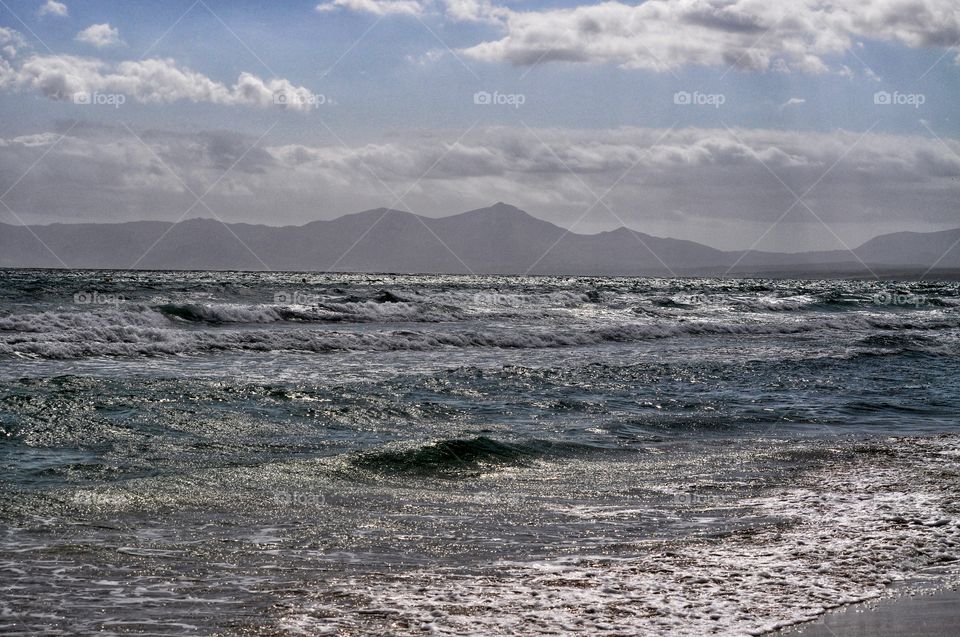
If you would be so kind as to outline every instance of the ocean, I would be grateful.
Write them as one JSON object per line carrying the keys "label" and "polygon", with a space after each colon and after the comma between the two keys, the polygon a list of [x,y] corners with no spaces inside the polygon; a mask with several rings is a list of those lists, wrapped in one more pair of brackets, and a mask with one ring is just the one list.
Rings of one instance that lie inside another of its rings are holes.
{"label": "ocean", "polygon": [[758,635],[817,616],[830,607],[883,595],[896,582],[956,583],[960,541],[960,290],[958,283],[273,273],[2,270],[0,280],[0,626],[2,634],[303,635]]}

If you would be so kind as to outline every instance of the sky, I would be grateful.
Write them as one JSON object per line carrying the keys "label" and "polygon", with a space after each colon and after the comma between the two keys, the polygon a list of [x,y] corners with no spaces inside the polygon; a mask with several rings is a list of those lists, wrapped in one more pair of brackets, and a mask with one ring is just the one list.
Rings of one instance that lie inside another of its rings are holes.
{"label": "sky", "polygon": [[199,217],[273,225],[301,224],[383,206],[441,217],[503,201],[579,233],[598,232],[624,226],[654,235],[690,239],[723,249],[809,250],[851,247],[884,232],[960,228],[960,5],[954,0],[649,0],[642,2],[443,0],[325,0],[321,2],[0,0],[0,222],[18,224],[179,220]]}

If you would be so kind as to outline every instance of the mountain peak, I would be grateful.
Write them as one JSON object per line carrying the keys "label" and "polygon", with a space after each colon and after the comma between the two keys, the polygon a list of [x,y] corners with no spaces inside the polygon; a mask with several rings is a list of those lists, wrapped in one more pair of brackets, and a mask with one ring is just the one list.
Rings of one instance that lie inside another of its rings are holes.
{"label": "mountain peak", "polygon": [[503,216],[521,217],[528,218],[532,218],[534,217],[524,210],[516,206],[500,201],[499,201],[486,209],[480,209]]}
{"label": "mountain peak", "polygon": [[513,205],[500,201],[492,205],[484,208],[475,209],[465,213],[470,215],[479,213],[482,214],[492,214],[504,217],[532,217],[527,212]]}
{"label": "mountain peak", "polygon": [[437,218],[433,221],[442,224],[467,222],[484,225],[492,224],[504,228],[513,227],[517,224],[554,229],[562,233],[563,229],[556,225],[533,216],[527,212],[513,205],[499,201],[490,206],[471,210],[453,216]]}

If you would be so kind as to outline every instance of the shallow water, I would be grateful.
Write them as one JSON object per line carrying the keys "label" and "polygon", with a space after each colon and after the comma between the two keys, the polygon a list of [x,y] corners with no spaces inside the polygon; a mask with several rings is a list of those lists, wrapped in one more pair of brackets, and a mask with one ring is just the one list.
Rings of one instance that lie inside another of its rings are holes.
{"label": "shallow water", "polygon": [[136,273],[0,271],[0,632],[61,634],[324,634],[526,634],[577,631],[593,634],[754,634],[816,615],[826,607],[877,595],[891,582],[934,567],[950,567],[958,556],[960,290],[955,283],[324,275],[256,273]]}

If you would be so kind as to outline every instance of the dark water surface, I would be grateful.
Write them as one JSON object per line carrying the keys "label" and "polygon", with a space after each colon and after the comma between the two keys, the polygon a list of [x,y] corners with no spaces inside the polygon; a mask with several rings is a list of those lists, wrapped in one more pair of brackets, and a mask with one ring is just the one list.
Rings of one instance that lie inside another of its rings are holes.
{"label": "dark water surface", "polygon": [[816,615],[837,604],[879,595],[893,581],[933,572],[950,576],[960,552],[960,289],[956,283],[282,274],[4,271],[0,273],[0,628],[3,634],[479,634],[756,634]]}

